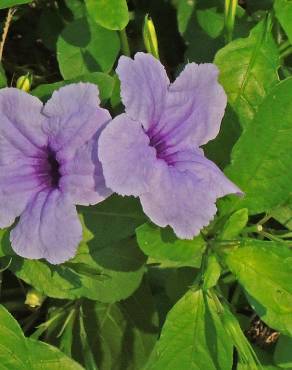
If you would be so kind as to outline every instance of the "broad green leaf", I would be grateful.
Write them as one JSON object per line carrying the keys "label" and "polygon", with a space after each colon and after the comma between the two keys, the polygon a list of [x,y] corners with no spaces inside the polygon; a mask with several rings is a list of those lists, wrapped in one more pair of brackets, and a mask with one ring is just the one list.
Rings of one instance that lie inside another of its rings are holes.
{"label": "broad green leaf", "polygon": [[281,368],[292,368],[292,350],[291,352],[292,346],[292,338],[290,337],[281,335],[278,341],[277,341],[275,350],[274,354],[274,358],[275,364],[279,366]]}
{"label": "broad green leaf", "polygon": [[29,3],[33,1],[31,0],[1,0],[0,3],[0,9],[10,8],[16,6]]}
{"label": "broad green leaf", "polygon": [[190,291],[184,295],[168,314],[159,340],[156,345],[148,363],[146,367],[147,370],[159,370],[163,369],[172,370],[184,369],[193,370],[228,370],[232,368],[232,343],[222,324],[214,300],[200,290],[195,292]]}
{"label": "broad green leaf", "polygon": [[[150,289],[146,283],[143,283],[139,289],[129,299],[113,304],[103,304],[98,302],[84,301],[82,306],[84,334],[88,345],[86,352],[80,337],[81,331],[80,325],[76,324],[73,334],[74,339],[72,352],[80,363],[85,363],[89,357],[98,369],[103,370],[118,370],[122,369],[133,370],[142,369],[150,354],[156,341],[158,332],[158,319],[152,295]],[[87,355],[90,350],[91,354]]]}
{"label": "broad green leaf", "polygon": [[[86,7],[83,0],[64,0],[64,3],[67,9],[70,13],[70,21],[85,17],[86,17],[87,14]],[[61,7],[62,3],[61,4],[57,4]]]}
{"label": "broad green leaf", "polygon": [[288,335],[292,335],[292,287],[291,283],[292,265],[292,250],[281,244],[272,242],[249,239],[242,242],[242,247],[234,250],[225,256],[225,261],[230,270],[236,277],[247,293],[247,297],[250,303],[260,317],[267,325]]}
{"label": "broad green leaf", "polygon": [[205,242],[201,235],[197,236],[192,240],[184,240],[178,239],[169,227],[163,229],[147,222],[136,230],[138,244],[144,253],[150,257],[154,258],[161,262],[168,261],[174,262],[176,267],[183,266],[199,267],[201,263],[201,258],[205,248]]}
{"label": "broad green leaf", "polygon": [[104,73],[100,72],[93,72],[73,79],[61,81],[50,84],[45,84],[37,86],[34,90],[32,90],[31,94],[36,96],[40,98],[41,100],[46,101],[50,98],[53,92],[61,87],[71,83],[85,82],[89,82],[97,85],[99,90],[100,98],[102,100],[106,100],[110,98],[112,94],[114,86],[114,78]]}
{"label": "broad green leaf", "polygon": [[129,21],[129,14],[126,0],[85,0],[88,12],[93,19],[99,24],[103,27],[112,30],[121,30],[125,28]]}
{"label": "broad green leaf", "polygon": [[51,265],[43,261],[29,260],[14,257],[10,269],[20,278],[47,296],[57,298],[75,299],[83,297],[108,303],[123,299],[131,295],[140,284],[144,271],[145,257],[139,249],[133,236],[135,229],[139,224],[144,222],[144,218],[136,201],[131,198],[123,199],[113,196],[97,206],[80,208],[84,226],[84,237],[76,256],[65,264],[59,265]]}
{"label": "broad green leaf", "polygon": [[25,337],[20,327],[17,322],[4,307],[0,305],[0,369],[6,370],[40,370],[60,370],[64,369],[73,370],[82,370],[82,367],[74,361],[69,358],[56,348],[42,342],[31,339]]}
{"label": "broad green leaf", "polygon": [[120,43],[119,38],[116,32],[108,30],[98,25],[91,18],[81,18],[69,23],[62,32],[58,39],[57,46],[57,57],[61,73],[64,79],[71,79],[92,72],[100,71],[109,72],[112,68],[120,49]]}
{"label": "broad green leaf", "polygon": [[275,0],[274,3],[274,8],[276,16],[287,35],[290,42],[292,45],[292,2],[289,0]]}
{"label": "broad green leaf", "polygon": [[211,38],[217,38],[221,33],[224,27],[224,15],[216,11],[218,10],[214,7],[212,8],[201,10],[197,10],[197,19],[200,26]]}
{"label": "broad green leaf", "polygon": [[239,210],[234,212],[228,219],[224,225],[218,237],[222,240],[231,240],[237,237],[246,225],[248,221],[248,210],[245,208]]}
{"label": "broad green leaf", "polygon": [[196,0],[180,0],[178,1],[177,12],[177,19],[179,32],[182,34],[186,31],[188,24],[190,20],[195,7],[195,4]]}
{"label": "broad green leaf", "polygon": [[246,129],[234,147],[231,155],[232,159],[231,165],[227,168],[225,172],[228,177],[240,187],[245,194],[242,198],[236,197],[230,197],[226,199],[221,203],[223,211],[231,211],[241,208],[248,208],[250,214],[255,214],[268,211],[277,206],[284,203],[288,198],[291,191],[292,175],[292,163],[291,159],[292,137],[292,107],[291,103],[292,95],[292,77],[278,84],[264,100],[259,109],[254,119]]}
{"label": "broad green leaf", "polygon": [[263,100],[272,87],[279,81],[277,70],[279,66],[279,53],[271,32],[271,19],[268,17],[259,23],[251,32],[248,38],[235,40],[217,52],[215,59],[215,63],[218,67],[220,71],[219,81],[223,86],[228,96],[228,101],[238,115],[242,126],[246,127],[253,118]]}

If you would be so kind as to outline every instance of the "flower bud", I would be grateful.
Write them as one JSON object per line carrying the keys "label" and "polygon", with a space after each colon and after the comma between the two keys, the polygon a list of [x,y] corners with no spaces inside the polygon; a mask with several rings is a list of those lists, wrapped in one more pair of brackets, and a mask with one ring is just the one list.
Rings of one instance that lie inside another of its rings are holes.
{"label": "flower bud", "polygon": [[143,34],[144,44],[147,51],[147,52],[152,54],[155,58],[159,59],[158,43],[155,29],[154,24],[151,18],[147,15],[145,17],[143,30]]}
{"label": "flower bud", "polygon": [[17,88],[22,90],[26,92],[29,92],[31,87],[32,81],[32,76],[28,73],[25,75],[21,76],[17,79],[16,86]]}
{"label": "flower bud", "polygon": [[227,42],[230,42],[232,39],[232,35],[234,27],[236,12],[237,5],[238,1],[236,0],[225,0],[225,22],[226,36]]}
{"label": "flower bud", "polygon": [[31,307],[32,308],[40,307],[45,299],[45,296],[41,293],[35,289],[30,289],[27,293],[26,297],[25,304]]}

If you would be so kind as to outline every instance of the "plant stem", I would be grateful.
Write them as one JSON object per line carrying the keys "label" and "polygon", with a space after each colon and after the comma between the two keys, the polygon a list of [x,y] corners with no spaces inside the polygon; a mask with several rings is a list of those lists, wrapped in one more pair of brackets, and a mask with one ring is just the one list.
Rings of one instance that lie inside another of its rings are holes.
{"label": "plant stem", "polygon": [[9,27],[16,9],[12,8],[11,7],[8,11],[5,22],[3,30],[2,37],[0,45],[0,63],[2,59],[4,46],[9,29]]}
{"label": "plant stem", "polygon": [[130,56],[130,49],[128,40],[126,32],[126,28],[124,28],[124,29],[120,31],[120,34],[121,46],[123,54],[127,56]]}
{"label": "plant stem", "polygon": [[279,45],[279,49],[278,47],[279,52],[281,52],[285,50],[286,48],[290,46],[290,44],[289,40],[287,40],[285,41]]}
{"label": "plant stem", "polygon": [[292,54],[292,45],[290,46],[283,51],[280,55],[280,59],[284,59],[285,58],[291,54]]}

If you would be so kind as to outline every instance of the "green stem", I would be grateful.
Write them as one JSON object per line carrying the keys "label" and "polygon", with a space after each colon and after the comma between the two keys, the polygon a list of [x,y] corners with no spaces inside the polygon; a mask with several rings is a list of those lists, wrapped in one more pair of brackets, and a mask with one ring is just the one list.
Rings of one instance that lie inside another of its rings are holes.
{"label": "green stem", "polygon": [[127,56],[130,56],[130,49],[128,40],[126,32],[126,28],[124,28],[124,29],[120,31],[120,34],[121,46],[123,54]]}
{"label": "green stem", "polygon": [[257,224],[258,225],[262,225],[268,221],[272,216],[268,214],[264,216]]}
{"label": "green stem", "polygon": [[290,44],[289,40],[287,40],[285,41],[279,45],[279,49],[278,47],[279,52],[282,52],[283,51],[290,46]]}
{"label": "green stem", "polygon": [[280,59],[284,59],[285,58],[291,54],[292,54],[292,45],[290,46],[283,51],[280,55]]}

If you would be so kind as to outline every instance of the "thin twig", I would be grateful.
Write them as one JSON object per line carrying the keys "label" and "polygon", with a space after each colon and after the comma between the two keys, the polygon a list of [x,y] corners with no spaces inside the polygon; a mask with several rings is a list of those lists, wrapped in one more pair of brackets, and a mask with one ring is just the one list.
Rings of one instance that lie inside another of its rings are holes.
{"label": "thin twig", "polygon": [[15,15],[16,9],[14,8],[10,8],[8,11],[6,19],[3,30],[2,37],[0,45],[0,63],[2,60],[4,46],[9,29],[10,24],[12,20],[14,13]]}

